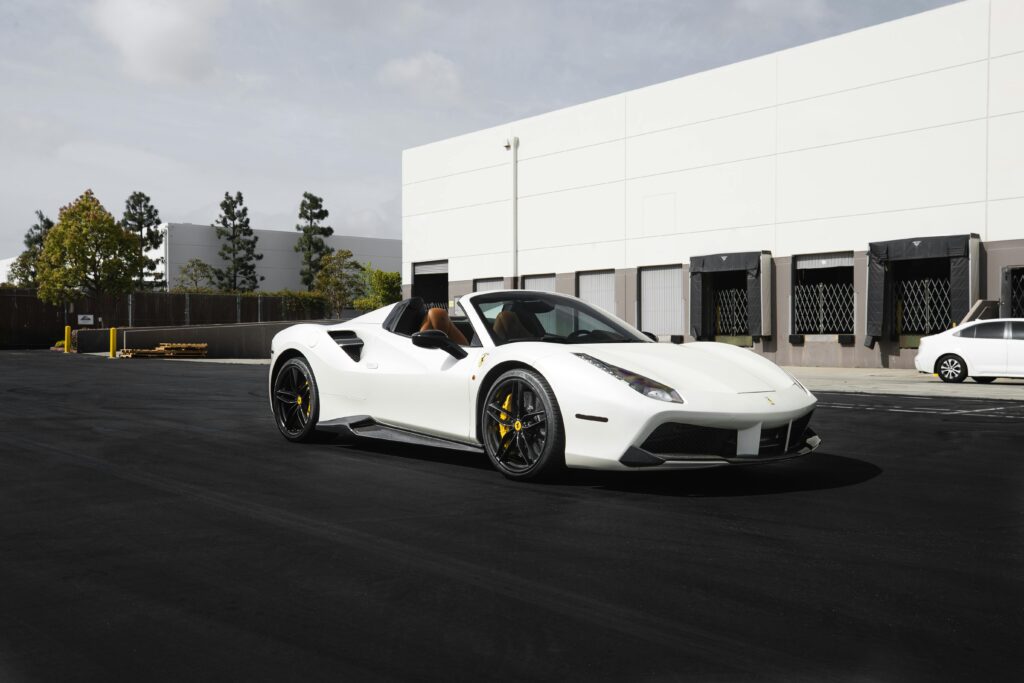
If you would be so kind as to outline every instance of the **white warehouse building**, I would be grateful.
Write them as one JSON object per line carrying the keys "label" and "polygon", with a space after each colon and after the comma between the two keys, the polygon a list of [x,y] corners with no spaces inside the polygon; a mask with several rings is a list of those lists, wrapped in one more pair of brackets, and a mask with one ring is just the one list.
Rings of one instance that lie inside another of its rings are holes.
{"label": "white warehouse building", "polygon": [[999,300],[1002,313],[1024,316],[1024,0],[968,0],[950,6],[690,76],[407,150],[403,154],[403,281],[407,293],[444,303],[473,290],[500,287],[547,289],[578,295],[667,340],[717,339],[750,347],[782,364],[911,367],[918,338],[956,323],[978,299]]}

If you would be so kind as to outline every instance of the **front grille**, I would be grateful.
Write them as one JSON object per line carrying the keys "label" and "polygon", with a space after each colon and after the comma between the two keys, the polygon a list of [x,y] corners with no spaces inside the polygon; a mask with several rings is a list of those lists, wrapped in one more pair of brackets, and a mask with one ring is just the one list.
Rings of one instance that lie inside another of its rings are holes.
{"label": "front grille", "polygon": [[[705,427],[681,423],[666,423],[657,427],[640,447],[644,450],[655,455],[682,458],[697,456],[716,456],[726,458],[736,458],[737,432],[733,430]],[[803,436],[808,427],[812,412],[791,422],[778,427],[761,429],[758,457],[769,457],[780,456],[797,449],[804,443]]]}

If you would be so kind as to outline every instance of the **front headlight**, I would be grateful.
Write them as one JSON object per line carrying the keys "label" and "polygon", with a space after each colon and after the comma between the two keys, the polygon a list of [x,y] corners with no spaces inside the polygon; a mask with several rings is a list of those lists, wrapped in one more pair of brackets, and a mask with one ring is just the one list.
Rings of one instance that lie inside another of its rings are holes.
{"label": "front headlight", "polygon": [[573,353],[578,357],[590,363],[601,370],[626,383],[633,389],[639,393],[650,398],[666,402],[685,403],[683,399],[674,389],[649,378],[643,376],[604,362],[584,353]]}

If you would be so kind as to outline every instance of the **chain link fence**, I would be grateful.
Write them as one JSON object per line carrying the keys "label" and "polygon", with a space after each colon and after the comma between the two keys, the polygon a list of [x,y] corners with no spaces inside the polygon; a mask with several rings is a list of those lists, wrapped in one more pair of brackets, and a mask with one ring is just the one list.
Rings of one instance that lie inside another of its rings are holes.
{"label": "chain link fence", "polygon": [[725,336],[739,336],[749,334],[747,289],[743,288],[723,288],[715,291],[714,295],[715,307],[715,334]]}
{"label": "chain link fence", "polygon": [[896,287],[898,334],[910,335],[929,335],[952,327],[950,299],[950,280],[946,278],[921,278],[897,280]]}
{"label": "chain link fence", "polygon": [[854,287],[852,282],[817,282],[819,283],[798,284],[793,287],[794,317],[794,334],[852,334],[854,330]]}

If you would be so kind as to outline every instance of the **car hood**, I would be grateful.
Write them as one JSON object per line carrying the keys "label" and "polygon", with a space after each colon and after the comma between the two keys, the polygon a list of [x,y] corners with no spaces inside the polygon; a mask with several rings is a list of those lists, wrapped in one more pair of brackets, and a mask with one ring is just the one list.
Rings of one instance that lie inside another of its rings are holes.
{"label": "car hood", "polygon": [[658,343],[590,344],[575,345],[565,350],[574,353],[586,353],[602,361],[648,377],[668,385],[685,395],[687,391],[719,393],[747,393],[783,390],[795,384],[793,379],[772,362],[749,351],[725,344],[699,342],[680,345]]}

